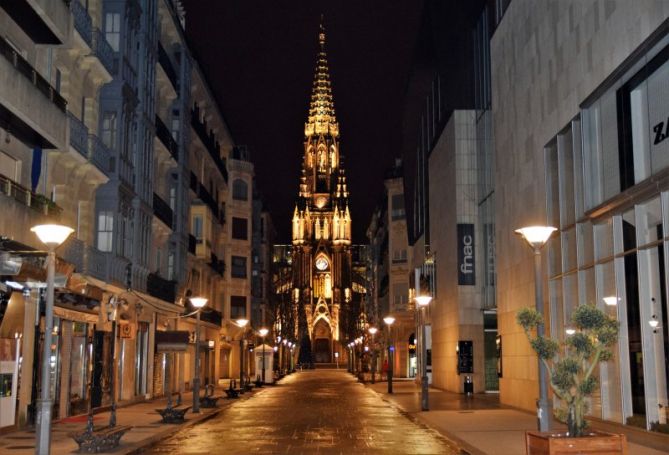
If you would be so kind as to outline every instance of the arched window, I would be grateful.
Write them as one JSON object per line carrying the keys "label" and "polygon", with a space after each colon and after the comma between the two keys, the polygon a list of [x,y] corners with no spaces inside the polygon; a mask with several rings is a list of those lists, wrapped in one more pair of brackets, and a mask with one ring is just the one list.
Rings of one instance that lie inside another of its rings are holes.
{"label": "arched window", "polygon": [[240,179],[235,179],[233,182],[233,200],[241,200],[245,201],[248,200],[248,185],[244,180]]}

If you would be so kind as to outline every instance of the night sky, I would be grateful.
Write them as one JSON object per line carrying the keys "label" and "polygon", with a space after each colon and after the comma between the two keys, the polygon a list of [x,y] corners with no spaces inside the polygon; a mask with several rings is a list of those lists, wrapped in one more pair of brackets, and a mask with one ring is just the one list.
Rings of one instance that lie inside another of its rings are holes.
{"label": "night sky", "polygon": [[400,0],[264,1],[242,0],[212,1],[186,0],[186,32],[193,53],[208,78],[236,144],[248,146],[255,166],[257,185],[270,212],[279,235],[277,242],[289,242],[291,217],[298,190],[298,178],[303,150],[303,130],[309,103],[318,43],[317,38],[320,15],[324,15],[327,40],[326,46],[334,95],[335,108],[341,131],[341,151],[344,156],[351,195],[354,242],[363,243],[371,214],[382,193],[384,172],[401,153],[401,128],[406,89],[421,19],[422,0]]}

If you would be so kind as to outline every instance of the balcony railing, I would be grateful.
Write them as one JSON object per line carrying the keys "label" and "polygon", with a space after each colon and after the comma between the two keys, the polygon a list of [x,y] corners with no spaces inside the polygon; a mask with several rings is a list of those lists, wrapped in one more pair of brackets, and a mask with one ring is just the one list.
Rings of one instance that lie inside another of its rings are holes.
{"label": "balcony railing", "polygon": [[113,75],[115,73],[114,62],[114,50],[108,42],[105,36],[99,29],[95,28],[92,35],[93,43],[92,49],[94,53],[108,72]]}
{"label": "balcony railing", "polygon": [[79,34],[89,47],[92,47],[92,20],[86,8],[81,4],[79,0],[72,0],[70,3],[70,7],[74,20],[74,25]]}
{"label": "balcony railing", "polygon": [[71,235],[58,250],[58,256],[75,266],[75,271],[81,273],[84,271],[84,254],[86,247],[85,243],[81,240]]}
{"label": "balcony railing", "polygon": [[178,162],[178,145],[172,136],[168,128],[157,114],[155,120],[156,133],[156,137],[160,140],[167,149],[176,162]]}
{"label": "balcony railing", "polygon": [[188,252],[194,255],[196,254],[197,245],[197,241],[196,237],[189,233],[188,238]]}
{"label": "balcony railing", "polygon": [[[200,313],[201,320],[216,325],[220,327],[222,324],[222,314],[218,311],[210,308],[206,308]],[[192,317],[196,317],[195,315]]]}
{"label": "balcony railing", "polygon": [[0,173],[0,193],[10,197],[22,204],[38,212],[55,218],[59,218],[62,212],[62,208],[43,195],[37,194],[17,183]]}
{"label": "balcony railing", "polygon": [[88,127],[74,115],[68,111],[70,130],[70,143],[75,150],[76,150],[84,157],[88,160]]}
{"label": "balcony railing", "polygon": [[225,268],[225,263],[223,260],[219,260],[217,256],[213,253],[211,253],[211,256],[209,266],[217,273],[222,276],[224,276]]}
{"label": "balcony railing", "polygon": [[83,272],[101,280],[105,281],[108,279],[107,274],[107,254],[88,244],[85,251]]}
{"label": "balcony railing", "polygon": [[155,192],[153,195],[153,211],[156,216],[162,221],[171,229],[173,229],[173,211],[169,205],[158,195]]}
{"label": "balcony railing", "polygon": [[92,163],[106,175],[109,175],[111,168],[111,152],[108,147],[104,144],[100,138],[95,135],[91,134],[89,136],[89,161]]}
{"label": "balcony railing", "polygon": [[161,42],[159,40],[158,47],[158,61],[161,66],[165,72],[173,87],[178,92],[178,79],[176,71],[168,55]]}
{"label": "balcony railing", "polygon": [[41,76],[30,64],[30,63],[17,53],[11,45],[2,37],[0,37],[0,53],[25,77],[43,94],[59,108],[62,112],[66,112],[67,101],[57,92],[55,88],[50,85],[48,81]]}
{"label": "balcony railing", "polygon": [[176,282],[165,279],[154,273],[150,273],[147,277],[147,293],[166,302],[173,303],[175,302],[176,288]]}
{"label": "balcony railing", "polygon": [[228,179],[228,175],[225,161],[220,156],[220,146],[218,142],[216,142],[215,137],[212,131],[207,132],[207,125],[206,121],[200,121],[200,117],[199,109],[196,105],[191,112],[191,125],[195,131],[216,165],[227,184]]}

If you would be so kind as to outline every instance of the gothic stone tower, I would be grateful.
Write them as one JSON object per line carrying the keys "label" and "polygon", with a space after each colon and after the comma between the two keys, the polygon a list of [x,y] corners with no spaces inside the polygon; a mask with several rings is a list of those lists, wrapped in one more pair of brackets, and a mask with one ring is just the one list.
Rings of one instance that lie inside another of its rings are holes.
{"label": "gothic stone tower", "polygon": [[305,127],[304,152],[298,196],[292,220],[292,236],[293,260],[292,264],[293,302],[298,306],[300,338],[308,335],[310,341],[313,361],[320,363],[334,362],[333,353],[338,350],[340,307],[351,298],[351,220],[348,201],[348,190],[339,147],[339,126],[336,118],[325,47],[325,31],[321,22],[319,34],[319,47],[308,117]]}

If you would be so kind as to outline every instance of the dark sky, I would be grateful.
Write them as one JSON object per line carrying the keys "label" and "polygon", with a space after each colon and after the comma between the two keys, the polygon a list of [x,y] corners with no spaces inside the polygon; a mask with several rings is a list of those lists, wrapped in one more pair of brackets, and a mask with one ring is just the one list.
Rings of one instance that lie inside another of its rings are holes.
{"label": "dark sky", "polygon": [[351,195],[354,242],[365,243],[364,233],[382,190],[384,172],[401,153],[401,127],[405,93],[423,6],[422,0],[299,0],[274,0],[270,1],[236,0],[216,1],[186,0],[186,31],[192,49],[210,83],[236,143],[249,146],[255,167],[257,183],[272,216],[281,242],[289,242],[290,222],[298,189],[298,178],[303,150],[303,129],[307,114],[317,50],[317,37],[320,15],[324,14],[327,39],[326,47],[333,87],[335,106],[341,132],[341,150],[344,155]]}

